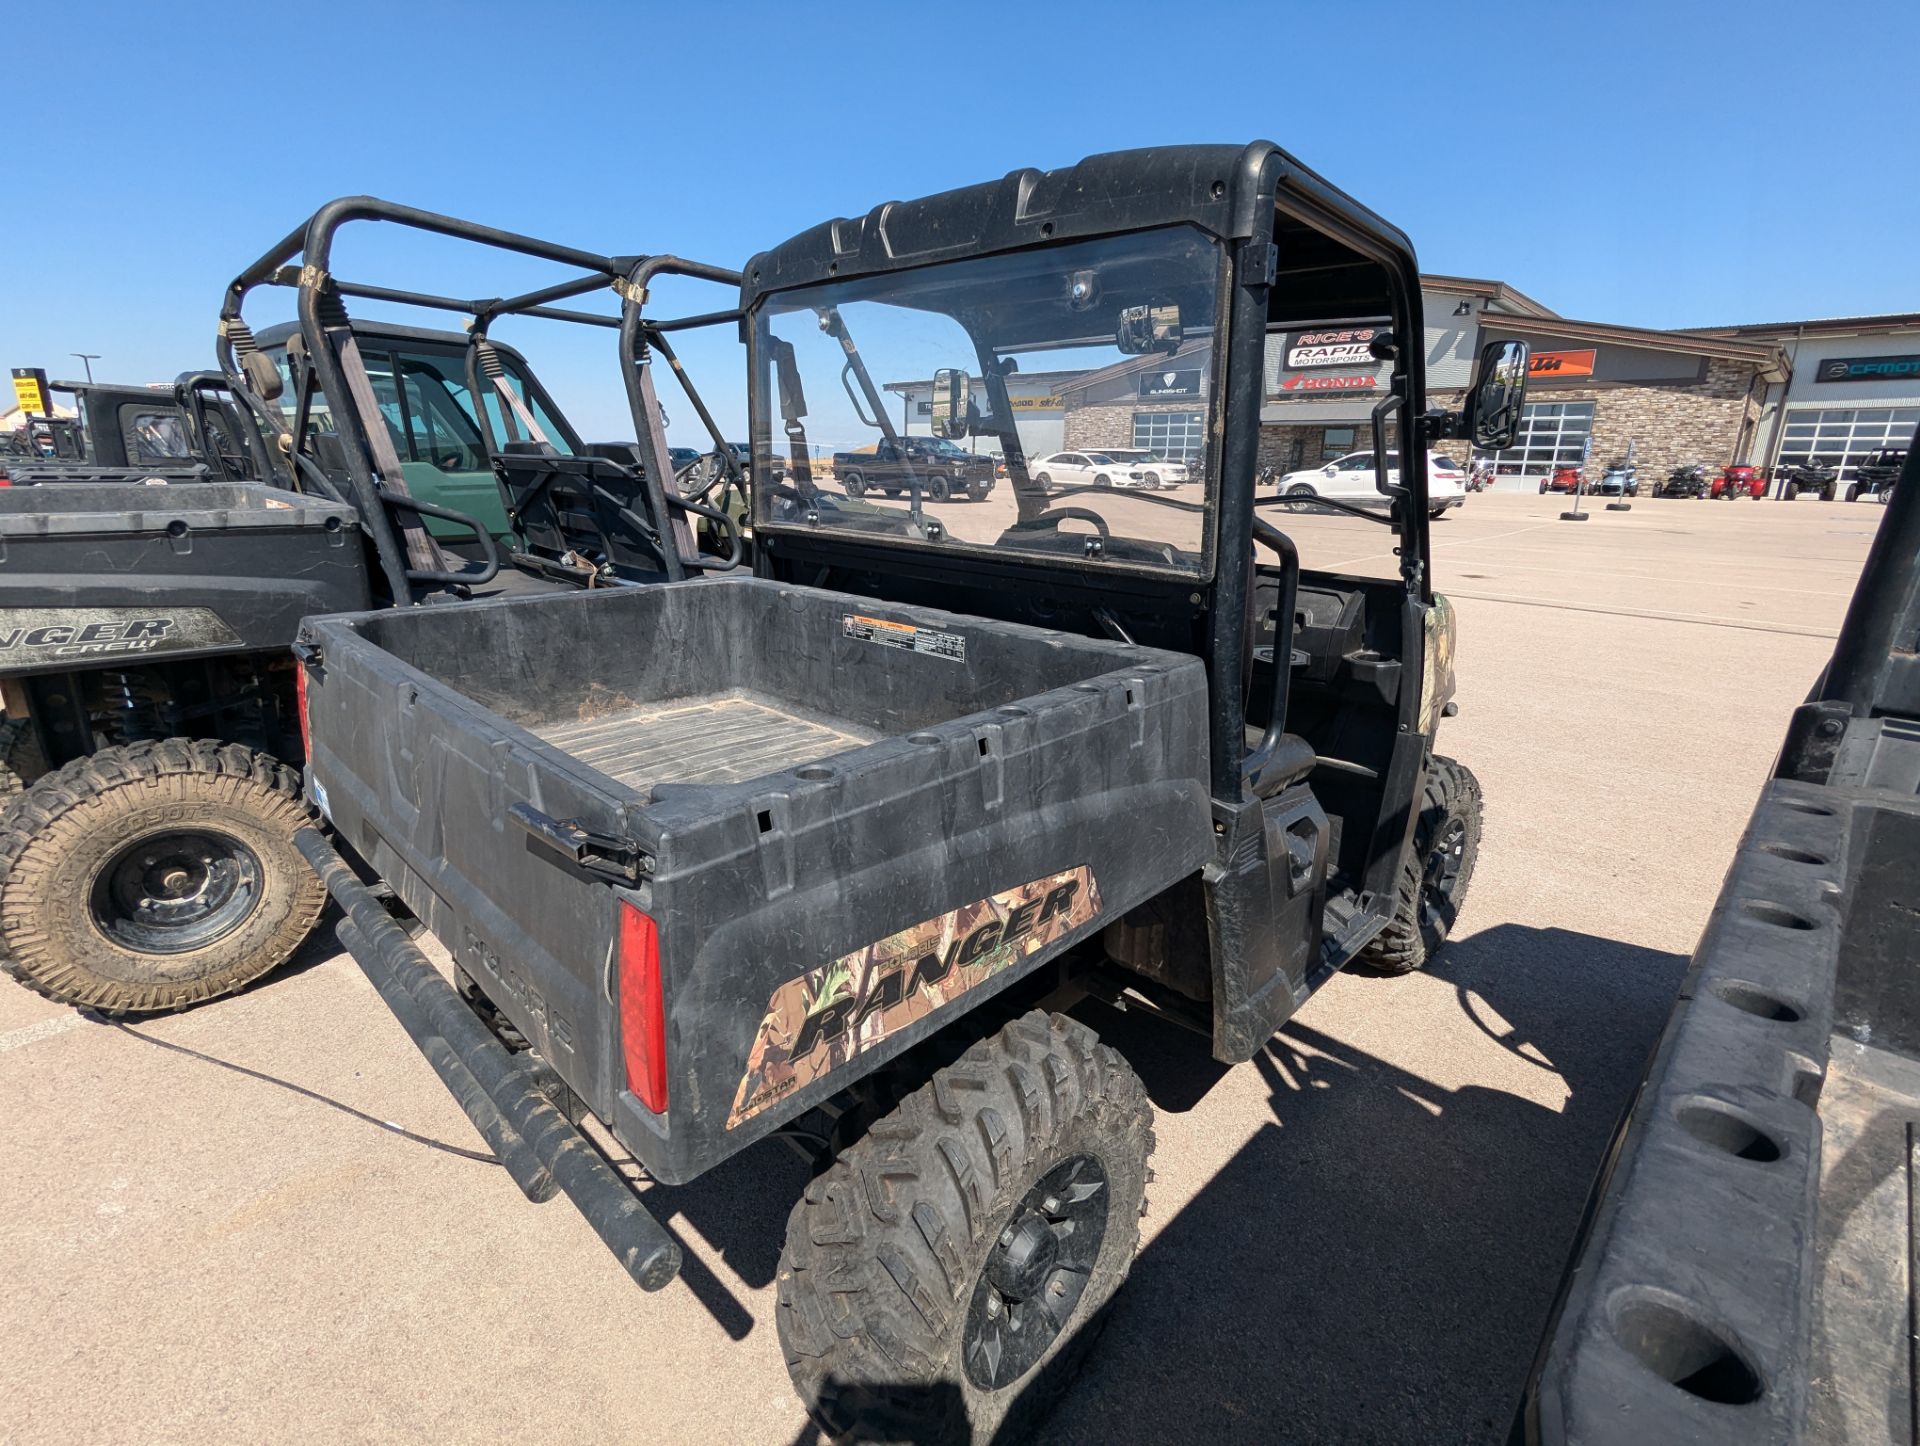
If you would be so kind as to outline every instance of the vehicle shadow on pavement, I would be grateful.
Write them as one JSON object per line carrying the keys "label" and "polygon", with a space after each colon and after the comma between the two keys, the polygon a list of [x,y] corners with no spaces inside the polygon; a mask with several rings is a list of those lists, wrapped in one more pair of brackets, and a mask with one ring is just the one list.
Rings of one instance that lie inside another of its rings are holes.
{"label": "vehicle shadow on pavement", "polygon": [[[1452,944],[1434,971],[1456,987],[1456,1004],[1501,1047],[1562,1081],[1568,1098],[1558,1111],[1497,1088],[1439,1086],[1296,1021],[1253,1061],[1271,1094],[1273,1116],[1141,1252],[1098,1351],[1045,1428],[1047,1440],[1480,1441],[1505,1439],[1596,1169],[1670,1010],[1685,957],[1562,930],[1503,925]],[[1188,1108],[1223,1072],[1198,1036],[1174,1036],[1153,1022],[1106,1013],[1092,1023],[1135,1064],[1160,1110]]]}

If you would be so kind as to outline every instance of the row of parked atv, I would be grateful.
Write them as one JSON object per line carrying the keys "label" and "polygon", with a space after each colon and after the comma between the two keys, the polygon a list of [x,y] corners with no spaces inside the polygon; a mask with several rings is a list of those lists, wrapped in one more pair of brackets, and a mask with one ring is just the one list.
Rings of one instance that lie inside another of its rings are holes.
{"label": "row of parked atv", "polygon": [[[1779,500],[1795,500],[1804,492],[1829,502],[1842,495],[1850,503],[1864,498],[1885,501],[1905,460],[1905,449],[1873,452],[1855,467],[1855,478],[1842,488],[1839,467],[1823,458],[1765,468],[1744,464],[1728,464],[1715,473],[1702,463],[1683,464],[1672,469],[1664,480],[1650,489],[1653,497],[1734,500],[1740,498],[1765,499],[1772,483],[1779,483]],[[1598,481],[1589,482],[1578,465],[1558,465],[1539,485],[1540,494],[1554,493],[1638,497],[1642,489],[1636,468],[1630,460],[1609,463]]]}

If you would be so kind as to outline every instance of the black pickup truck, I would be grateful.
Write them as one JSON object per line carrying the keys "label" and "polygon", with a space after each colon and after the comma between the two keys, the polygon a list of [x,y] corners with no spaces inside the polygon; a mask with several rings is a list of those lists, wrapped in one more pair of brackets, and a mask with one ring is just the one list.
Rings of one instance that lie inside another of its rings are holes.
{"label": "black pickup truck", "polygon": [[996,470],[992,456],[972,454],[945,438],[908,436],[880,441],[870,452],[840,452],[833,455],[833,469],[848,498],[860,499],[871,489],[881,491],[890,497],[900,497],[910,491],[916,477],[924,499],[937,502],[962,499],[982,502],[993,489]]}

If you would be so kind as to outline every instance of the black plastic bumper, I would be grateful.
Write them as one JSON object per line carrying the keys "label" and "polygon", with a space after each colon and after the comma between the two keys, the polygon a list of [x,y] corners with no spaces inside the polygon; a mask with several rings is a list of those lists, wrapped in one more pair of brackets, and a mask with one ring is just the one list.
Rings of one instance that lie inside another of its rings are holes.
{"label": "black plastic bumper", "polygon": [[629,1185],[548,1097],[526,1058],[512,1054],[469,1008],[316,828],[298,831],[294,841],[347,916],[336,929],[339,938],[530,1201],[543,1202],[564,1191],[642,1289],[659,1290],[675,1278],[681,1266],[681,1248],[645,1208]]}

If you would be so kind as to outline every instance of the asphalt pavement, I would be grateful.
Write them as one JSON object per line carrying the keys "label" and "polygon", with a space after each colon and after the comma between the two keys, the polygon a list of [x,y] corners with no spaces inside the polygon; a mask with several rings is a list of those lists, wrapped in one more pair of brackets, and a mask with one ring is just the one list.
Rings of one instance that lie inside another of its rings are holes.
{"label": "asphalt pavement", "polygon": [[[1823,665],[1881,510],[1874,504],[1662,501],[1563,524],[1567,498],[1487,493],[1433,526],[1437,584],[1459,604],[1459,709],[1439,745],[1474,768],[1486,789],[1486,840],[1455,939],[1431,971],[1399,979],[1335,978],[1254,1063],[1223,1072],[1198,1039],[1088,1006],[1087,1016],[1148,1081],[1159,1142],[1141,1253],[1090,1364],[1045,1430],[1059,1441],[1497,1441],[1505,1435],[1595,1168],[1657,1034],[1792,708]],[[684,1277],[657,1296],[640,1293],[565,1201],[527,1205],[352,963],[320,937],[292,967],[241,996],[185,1015],[110,1025],[0,985],[0,1443],[338,1441],[809,1442],[815,1437],[789,1388],[775,1337],[773,1276],[787,1212],[807,1167],[777,1142],[755,1147],[686,1188],[641,1187],[688,1252]],[[1393,559],[1364,524],[1288,518],[1306,561],[1384,571]]]}

